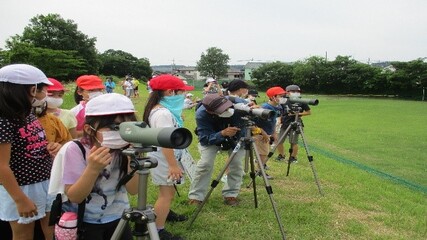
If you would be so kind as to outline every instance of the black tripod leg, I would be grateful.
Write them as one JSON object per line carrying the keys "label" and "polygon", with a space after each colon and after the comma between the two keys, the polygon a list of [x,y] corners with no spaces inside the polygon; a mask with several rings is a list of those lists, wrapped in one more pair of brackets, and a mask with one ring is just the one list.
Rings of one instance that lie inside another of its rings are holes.
{"label": "black tripod leg", "polygon": [[[251,182],[248,186],[248,188],[251,183],[253,187],[254,200],[255,208],[259,207],[258,206],[257,196],[256,189],[256,184],[255,177],[256,179],[255,168],[255,164],[254,159],[253,152],[250,148],[251,145],[249,145],[249,149],[247,150],[249,153],[249,157],[251,169],[250,178],[251,176]],[[258,159],[258,163],[260,161],[259,157]]]}
{"label": "black tripod leg", "polygon": [[211,184],[211,188],[208,192],[201,204],[199,205],[191,218],[189,222],[189,227],[187,228],[190,228],[205,204],[213,191],[220,181],[220,180],[236,154],[240,150],[241,144],[243,140],[239,140],[239,141],[234,149],[232,153],[227,160],[226,164],[225,165],[215,180],[213,180]]}
{"label": "black tripod leg", "polygon": [[[274,211],[276,219],[278,223],[280,231],[282,235],[282,239],[286,239],[285,233],[283,227],[280,216],[278,212],[277,207],[272,195],[273,191],[271,186],[266,175],[263,163],[262,162],[257,148],[255,144],[253,143],[252,142],[252,146],[254,150],[258,165],[258,168],[261,174],[264,181],[265,187]],[[256,197],[255,187],[255,183],[254,185],[254,193]],[[251,162],[254,162],[253,158]]]}
{"label": "black tripod leg", "polygon": [[289,176],[291,163],[292,148],[292,143],[291,146],[289,150],[289,155],[287,167],[287,171],[286,176]]}
{"label": "black tripod leg", "polygon": [[322,190],[318,179],[317,174],[313,161],[313,156],[311,156],[307,145],[303,131],[302,126],[299,126],[299,129],[303,143],[303,145],[305,149],[307,157],[313,173],[316,185],[317,185],[319,193],[323,196],[324,194]]}

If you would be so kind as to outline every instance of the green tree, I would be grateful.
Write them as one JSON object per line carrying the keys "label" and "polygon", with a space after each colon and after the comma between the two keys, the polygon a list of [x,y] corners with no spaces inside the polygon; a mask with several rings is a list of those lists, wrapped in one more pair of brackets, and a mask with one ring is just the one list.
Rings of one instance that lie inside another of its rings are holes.
{"label": "green tree", "polygon": [[27,43],[20,43],[15,45],[13,49],[7,52],[7,58],[10,63],[27,63],[38,67],[49,77],[56,78],[60,80],[66,80],[73,79],[85,73],[84,68],[86,61],[80,57],[76,51],[66,51],[35,47]]}
{"label": "green tree", "polygon": [[282,62],[276,61],[277,62],[269,63],[265,64],[260,67],[256,69],[252,72],[253,83],[259,87],[257,88],[263,89],[267,89],[274,86],[280,86],[284,88],[288,85],[293,84],[293,65],[287,64]]}
{"label": "green tree", "polygon": [[317,56],[313,56],[303,61],[299,61],[294,64],[294,83],[300,86],[304,91],[313,92],[322,92],[323,88],[322,87],[323,84],[329,84],[329,74],[328,65],[325,58]]}
{"label": "green tree", "polygon": [[71,20],[65,20],[58,14],[49,14],[47,15],[38,15],[30,20],[30,24],[25,27],[22,35],[16,35],[6,42],[6,47],[12,50],[20,43],[26,43],[34,47],[54,50],[67,51],[71,51],[80,59],[84,60],[80,70],[90,74],[97,74],[100,64],[97,51],[95,47],[96,38],[91,38],[79,31],[77,25]]}
{"label": "green tree", "polygon": [[197,63],[197,69],[203,76],[212,77],[216,79],[222,77],[227,73],[228,67],[229,56],[228,55],[223,53],[224,52],[220,49],[215,47],[210,47],[212,48],[207,49],[206,53],[202,53],[200,59]]}
{"label": "green tree", "polygon": [[109,75],[124,76],[128,74],[132,74],[135,78],[149,79],[152,74],[152,70],[149,63],[148,59],[143,58],[139,59],[135,57],[131,54],[120,50],[109,49],[100,55],[100,59],[102,63],[102,66],[100,70],[100,74]]}

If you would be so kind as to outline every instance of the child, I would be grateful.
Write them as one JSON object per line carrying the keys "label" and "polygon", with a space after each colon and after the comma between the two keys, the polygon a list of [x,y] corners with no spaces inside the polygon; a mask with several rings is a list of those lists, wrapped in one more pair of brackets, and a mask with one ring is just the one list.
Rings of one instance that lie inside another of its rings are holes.
{"label": "child", "polygon": [[72,140],[72,136],[68,130],[61,121],[60,119],[52,114],[47,114],[47,95],[48,87],[44,85],[42,89],[37,89],[36,93],[36,97],[39,96],[44,97],[42,101],[38,101],[37,105],[33,104],[33,108],[36,115],[41,124],[45,131],[48,143],[52,143],[56,150],[53,155],[56,155],[56,152],[59,151],[60,147],[68,141]]}
{"label": "child", "polygon": [[26,64],[11,64],[0,69],[0,184],[0,219],[9,222],[12,230],[14,239],[32,239],[34,234],[34,222],[39,219],[46,239],[53,239],[53,228],[48,226],[48,213],[53,200],[48,197],[47,191],[52,163],[50,152],[51,148],[48,144],[44,130],[32,111],[32,106],[37,106],[45,98],[45,94],[37,94],[37,90],[41,90],[45,86],[51,84],[43,72],[37,68]]}
{"label": "child", "polygon": [[[151,128],[174,127],[182,127],[183,121],[181,117],[184,103],[184,92],[195,88],[184,84],[182,80],[174,76],[165,74],[156,77],[150,80],[150,86],[153,91],[149,96],[145,109],[143,117],[144,122],[148,123]],[[173,181],[181,180],[184,171],[180,168],[174,153],[174,149],[158,147],[156,152],[151,152],[147,155],[158,160],[158,167],[150,169],[153,183],[159,186],[159,194],[154,206],[154,210],[156,214],[156,225],[159,232],[160,239],[174,239],[178,240],[183,238],[178,236],[174,236],[169,232],[164,229],[165,223],[168,217],[173,221],[181,221],[186,220],[186,217],[170,211],[170,205],[173,199],[175,192],[173,185]]]}
{"label": "child", "polygon": [[[261,108],[270,110],[275,112],[274,113],[271,118],[265,119],[256,119],[256,125],[261,129],[261,133],[254,136],[256,146],[259,153],[261,159],[260,159],[265,169],[266,167],[267,158],[270,148],[270,144],[278,140],[277,134],[275,130],[276,129],[277,117],[282,115],[283,110],[280,104],[286,101],[284,99],[286,92],[283,88],[277,86],[269,88],[266,92],[267,97],[268,95],[269,101],[261,105]],[[272,179],[274,178],[266,173],[267,179]],[[258,175],[262,173],[259,171]]]}
{"label": "child", "polygon": [[72,114],[70,110],[58,108],[63,104],[63,95],[66,90],[61,83],[57,80],[53,78],[48,78],[53,85],[47,87],[48,94],[47,101],[47,113],[53,114],[55,116],[59,118],[70,133],[72,138],[75,139],[77,138],[76,125],[77,127],[77,121],[76,117]]}
{"label": "child", "polygon": [[[124,185],[118,186],[119,181],[130,169],[128,158],[122,154],[122,149],[130,145],[121,138],[118,128],[119,124],[126,121],[136,121],[135,110],[131,100],[121,94],[112,93],[99,96],[88,102],[86,106],[86,119],[83,129],[83,136],[80,140],[85,149],[85,157],[78,145],[73,142],[65,145],[66,149],[63,158],[63,174],[62,181],[66,195],[70,202],[63,203],[63,210],[77,212],[77,204],[86,201],[83,223],[83,239],[99,240],[110,239],[115,230],[124,210],[129,208],[128,193],[133,194],[138,193],[138,176],[134,175],[132,179]],[[126,224],[121,239],[133,239],[130,227]]]}
{"label": "child", "polygon": [[80,137],[83,135],[83,127],[85,123],[85,107],[87,102],[92,99],[102,94],[105,87],[102,82],[102,81],[98,76],[92,75],[83,75],[78,77],[76,81],[77,86],[75,91],[74,96],[75,101],[78,105],[69,110],[73,113],[77,120],[77,127],[76,125],[77,136]]}

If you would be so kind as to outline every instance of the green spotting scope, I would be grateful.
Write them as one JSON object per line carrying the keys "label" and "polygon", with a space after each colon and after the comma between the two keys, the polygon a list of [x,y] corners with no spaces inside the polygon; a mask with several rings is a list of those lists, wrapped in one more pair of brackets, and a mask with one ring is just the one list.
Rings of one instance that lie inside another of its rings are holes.
{"label": "green spotting scope", "polygon": [[142,146],[157,146],[167,148],[178,149],[182,149],[186,148],[191,144],[192,140],[192,134],[188,129],[184,128],[167,127],[163,128],[151,128],[144,122],[124,122],[119,125],[119,130],[121,138],[126,141],[132,144]]}

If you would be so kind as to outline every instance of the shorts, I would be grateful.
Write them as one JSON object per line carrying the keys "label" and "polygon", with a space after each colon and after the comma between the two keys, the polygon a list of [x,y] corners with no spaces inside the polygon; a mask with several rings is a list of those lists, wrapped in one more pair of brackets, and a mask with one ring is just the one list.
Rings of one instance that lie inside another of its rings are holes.
{"label": "shorts", "polygon": [[[299,134],[299,130],[293,131],[295,130],[290,129],[288,133],[288,138],[290,143],[293,144],[298,144]],[[279,138],[282,137],[282,136],[286,130],[288,126],[285,126],[280,129]],[[282,144],[286,138],[282,138],[284,139],[278,144]]]}
{"label": "shorts", "polygon": [[46,212],[50,212],[53,200],[54,200],[55,196],[47,194],[49,185],[49,180],[45,180],[45,181],[28,185],[20,186],[21,189],[24,193],[27,196],[34,202],[37,207],[38,215],[33,217],[28,218],[20,217],[15,203],[14,201],[4,187],[0,184],[0,219],[4,221],[17,221],[21,224],[27,224],[42,218],[46,216]]}
{"label": "shorts", "polygon": [[[153,184],[159,186],[173,186],[174,182],[172,181],[168,181],[169,170],[169,166],[167,161],[164,157],[161,151],[160,152],[159,150],[155,152],[151,152],[147,154],[150,158],[152,158],[156,159],[158,163],[157,167],[153,168],[150,168],[150,172]],[[184,182],[184,176],[180,179],[180,183],[176,183],[179,184],[183,184]],[[181,166],[181,162],[178,162],[178,165]]]}
{"label": "shorts", "polygon": [[255,140],[255,144],[257,148],[259,155],[267,156],[270,150],[270,146],[269,141],[265,142],[263,139],[262,135],[257,135],[253,136],[253,138]]}

